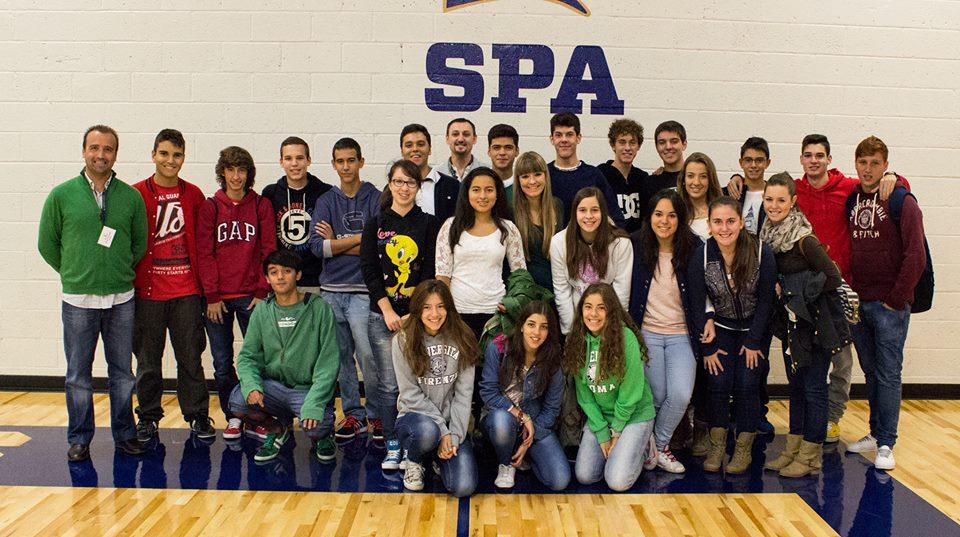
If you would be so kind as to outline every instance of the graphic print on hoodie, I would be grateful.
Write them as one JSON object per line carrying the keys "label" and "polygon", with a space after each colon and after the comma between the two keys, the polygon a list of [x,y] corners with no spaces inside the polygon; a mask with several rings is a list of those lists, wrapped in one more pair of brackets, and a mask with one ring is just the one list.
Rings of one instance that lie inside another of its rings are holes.
{"label": "graphic print on hoodie", "polygon": [[277,247],[286,249],[295,253],[301,257],[301,270],[302,274],[298,286],[315,287],[319,285],[319,278],[322,268],[322,260],[311,252],[308,242],[311,232],[311,214],[319,198],[332,187],[308,172],[306,185],[301,189],[294,189],[289,187],[286,176],[281,177],[277,182],[264,187],[262,195],[271,202],[275,213],[276,225]]}
{"label": "graphic print on hoodie", "polygon": [[323,290],[338,292],[367,292],[360,268],[359,255],[344,254],[333,255],[328,241],[315,232],[315,226],[323,220],[330,225],[336,239],[362,234],[364,223],[378,212],[379,208],[380,191],[370,183],[362,182],[354,197],[349,197],[336,185],[318,199],[310,223],[311,234],[308,243],[314,255],[324,258],[323,268],[318,283]]}

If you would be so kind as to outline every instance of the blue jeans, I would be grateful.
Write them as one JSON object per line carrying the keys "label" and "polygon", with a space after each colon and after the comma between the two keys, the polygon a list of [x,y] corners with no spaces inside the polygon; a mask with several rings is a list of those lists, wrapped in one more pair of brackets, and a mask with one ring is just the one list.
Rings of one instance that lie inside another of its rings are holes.
{"label": "blue jeans", "polygon": [[368,331],[372,357],[369,370],[369,378],[376,379],[377,392],[373,394],[369,383],[367,370],[364,371],[364,378],[368,400],[375,398],[378,411],[382,422],[385,440],[396,440],[395,425],[397,413],[397,403],[399,392],[396,376],[392,360],[392,339],[395,334],[386,327],[383,315],[372,311],[369,314]]}
{"label": "blue jeans", "polygon": [[[260,413],[268,415],[275,418],[285,426],[291,426],[294,417],[300,418],[300,413],[307,391],[289,388],[283,384],[272,379],[264,378],[263,383],[263,407],[248,404],[244,398],[240,385],[236,386],[230,396],[229,401],[230,410],[238,415],[244,415]],[[313,441],[332,435],[335,416],[332,398],[325,407],[323,418],[316,427],[304,430]]]}
{"label": "blue jeans", "polygon": [[235,317],[242,335],[245,335],[252,311],[249,307],[254,297],[250,296],[222,300],[227,310],[223,313],[223,323],[216,323],[204,315],[204,322],[208,338],[209,338],[215,377],[221,409],[227,419],[234,417],[230,411],[228,401],[233,390],[238,384],[238,379],[235,368],[234,359],[234,332],[233,323]]}
{"label": "blue jeans", "polygon": [[828,397],[827,376],[831,361],[828,352],[815,348],[810,365],[792,371],[789,358],[785,357],[785,368],[789,383],[789,433],[795,435],[803,435],[805,441],[813,443],[824,443],[828,417]]}
{"label": "blue jeans", "polygon": [[628,424],[623,430],[609,457],[605,459],[597,438],[588,426],[584,426],[583,433],[575,464],[576,479],[582,484],[588,485],[598,482],[602,477],[610,489],[620,492],[627,490],[633,486],[641,473],[646,451],[654,425],[652,420]]}
{"label": "blue jeans", "polygon": [[746,340],[747,332],[729,330],[718,326],[715,331],[719,348],[725,351],[726,355],[718,354],[723,370],[717,375],[706,373],[710,396],[710,426],[728,428],[730,424],[730,398],[733,397],[735,418],[738,433],[745,432],[755,432],[760,422],[760,407],[759,386],[765,369],[760,362],[753,369],[747,368],[745,355],[740,354],[740,350]]}
{"label": "blue jeans", "polygon": [[648,350],[648,361],[645,367],[645,375],[651,389],[657,413],[655,421],[654,436],[658,450],[664,449],[669,443],[674,431],[685,415],[693,392],[697,363],[687,334],[658,334],[643,329],[642,336]]}
{"label": "blue jeans", "polygon": [[[534,441],[528,450],[526,456],[530,461],[535,477],[553,491],[562,491],[568,486],[571,476],[569,463],[556,435],[551,431],[540,439]],[[499,464],[510,465],[512,457],[520,442],[519,423],[515,417],[507,411],[493,408],[483,419],[481,425],[486,436],[493,446]]]}
{"label": "blue jeans", "polygon": [[[368,418],[375,419],[379,417],[374,394],[378,393],[378,379],[371,373],[372,352],[368,333],[369,315],[369,296],[365,293],[357,293],[322,291],[321,296],[333,309],[337,323],[337,337],[340,350],[340,367],[338,375],[343,416],[352,416],[362,423]],[[363,374],[366,397],[366,405],[362,405],[360,400],[359,381],[356,364],[353,357],[355,353]]]}
{"label": "blue jeans", "polygon": [[136,387],[136,379],[132,371],[135,301],[132,299],[124,303],[115,305],[109,309],[92,309],[80,308],[62,302],[62,318],[67,369],[65,379],[65,390],[68,415],[68,443],[73,444],[90,444],[95,431],[92,369],[98,338],[102,337],[107,365],[112,435],[115,442],[122,442],[136,437],[132,404],[132,397]]}
{"label": "blue jeans", "polygon": [[898,311],[887,310],[880,301],[861,302],[860,311],[860,323],[853,326],[853,336],[861,368],[864,372],[870,410],[870,433],[877,441],[878,446],[885,446],[893,447],[896,442],[901,398],[903,350],[908,329],[910,316],[909,305]]}
{"label": "blue jeans", "polygon": [[[431,453],[435,453],[440,441],[440,429],[434,421],[425,415],[417,413],[407,413],[396,420],[396,431],[403,449],[407,450],[407,459],[417,464],[423,464],[424,458]],[[472,445],[469,438],[461,442],[457,451],[457,455],[447,460],[439,459],[440,475],[444,486],[448,492],[456,497],[470,496],[477,486],[477,467]]]}

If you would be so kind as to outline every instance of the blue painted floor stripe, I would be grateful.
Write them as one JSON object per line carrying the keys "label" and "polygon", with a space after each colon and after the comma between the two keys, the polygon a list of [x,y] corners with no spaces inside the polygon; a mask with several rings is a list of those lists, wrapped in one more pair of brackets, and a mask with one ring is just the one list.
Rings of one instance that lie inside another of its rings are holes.
{"label": "blue painted floor stripe", "polygon": [[470,498],[460,498],[458,506],[457,537],[469,537],[469,532],[470,502]]}

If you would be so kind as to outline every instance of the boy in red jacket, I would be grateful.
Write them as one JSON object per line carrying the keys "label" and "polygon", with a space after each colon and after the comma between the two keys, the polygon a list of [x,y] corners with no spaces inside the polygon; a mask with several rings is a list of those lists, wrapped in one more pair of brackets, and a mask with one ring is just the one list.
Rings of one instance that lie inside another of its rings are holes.
{"label": "boy in red jacket", "polygon": [[235,317],[244,335],[254,306],[268,295],[269,286],[261,271],[262,263],[276,247],[275,222],[271,203],[252,190],[256,173],[254,162],[250,154],[240,147],[232,146],[222,150],[215,168],[218,183],[221,187],[212,198],[208,198],[201,209],[197,240],[200,263],[200,274],[207,306],[205,324],[210,343],[221,408],[229,422],[223,434],[225,440],[236,440],[242,433],[242,423],[229,411],[228,402],[231,391],[239,383],[234,365],[233,322]]}
{"label": "boy in red jacket", "polygon": [[860,322],[852,328],[861,367],[865,375],[870,411],[870,432],[857,442],[848,446],[847,451],[858,453],[876,450],[875,468],[888,471],[894,468],[893,446],[896,440],[901,397],[901,378],[904,347],[915,289],[926,266],[922,214],[915,198],[900,187],[886,200],[879,195],[880,179],[888,173],[888,147],[879,139],[871,135],[856,147],[855,161],[860,183],[850,196],[849,230],[851,241],[850,267],[852,288],[860,295]]}
{"label": "boy in red jacket", "polygon": [[208,418],[209,396],[201,363],[201,354],[205,345],[202,320],[202,304],[196,236],[197,221],[204,196],[198,187],[180,178],[178,174],[185,160],[185,143],[182,133],[173,129],[163,129],[155,138],[152,155],[156,168],[154,175],[133,185],[143,197],[147,214],[147,252],[136,267],[136,289],[134,350],[137,360],[137,383],[138,409],[137,439],[146,444],[158,433],[158,424],[163,415],[161,400],[163,388],[162,358],[168,329],[177,365],[177,397],[183,417],[189,422],[192,433],[202,440],[216,436]]}

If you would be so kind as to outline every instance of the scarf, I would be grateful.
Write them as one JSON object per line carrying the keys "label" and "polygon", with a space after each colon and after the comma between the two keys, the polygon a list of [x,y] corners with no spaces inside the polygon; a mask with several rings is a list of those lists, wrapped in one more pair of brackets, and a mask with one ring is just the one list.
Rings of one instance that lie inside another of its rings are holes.
{"label": "scarf", "polygon": [[794,207],[783,221],[775,223],[769,218],[765,219],[764,223],[759,235],[761,240],[771,246],[775,253],[782,253],[791,250],[795,243],[804,237],[813,233],[812,227],[804,214]]}

